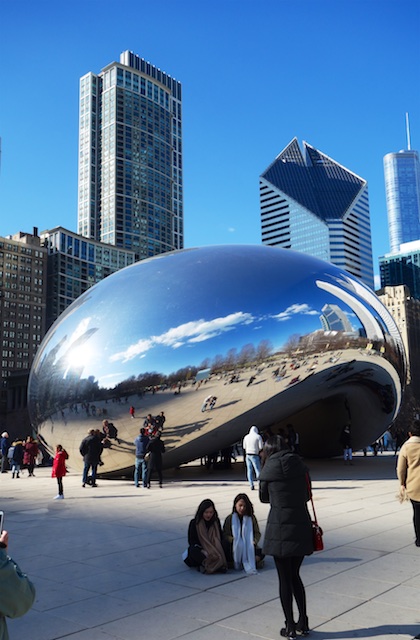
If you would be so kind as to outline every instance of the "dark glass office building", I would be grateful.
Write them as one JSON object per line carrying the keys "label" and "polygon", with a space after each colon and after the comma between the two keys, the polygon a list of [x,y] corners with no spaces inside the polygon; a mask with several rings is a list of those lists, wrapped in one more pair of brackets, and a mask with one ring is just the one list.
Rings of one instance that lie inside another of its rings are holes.
{"label": "dark glass office building", "polygon": [[402,244],[398,253],[389,253],[379,258],[381,286],[381,288],[402,285],[406,285],[412,297],[420,301],[420,240],[416,241]]}
{"label": "dark glass office building", "polygon": [[362,178],[305,142],[303,144],[303,154],[295,137],[260,177],[260,203],[262,242],[268,245],[289,248],[309,254],[339,266],[355,276],[373,289],[374,284],[368,191],[367,182]]}

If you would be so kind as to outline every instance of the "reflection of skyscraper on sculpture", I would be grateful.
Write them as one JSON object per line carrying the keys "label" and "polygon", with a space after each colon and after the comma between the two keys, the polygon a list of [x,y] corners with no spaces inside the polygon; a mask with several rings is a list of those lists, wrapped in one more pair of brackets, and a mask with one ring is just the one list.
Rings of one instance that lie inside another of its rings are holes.
{"label": "reflection of skyscraper on sculpture", "polygon": [[322,315],[320,316],[320,320],[323,327],[324,331],[339,331],[347,333],[355,333],[347,316],[339,306],[334,304],[327,304],[322,307]]}
{"label": "reflection of skyscraper on sculpture", "polygon": [[335,264],[358,278],[372,288],[374,283],[368,194],[368,187],[366,181],[305,142],[303,142],[304,156],[295,137],[260,177],[260,202],[262,242],[267,245],[293,249]]}

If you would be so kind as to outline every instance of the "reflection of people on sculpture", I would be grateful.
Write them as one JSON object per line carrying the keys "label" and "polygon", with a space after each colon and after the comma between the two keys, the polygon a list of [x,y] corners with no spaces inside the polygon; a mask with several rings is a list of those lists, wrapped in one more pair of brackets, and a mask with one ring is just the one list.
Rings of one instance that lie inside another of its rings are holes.
{"label": "reflection of people on sculpture", "polygon": [[256,376],[251,376],[249,379],[249,380],[246,386],[248,387],[249,386],[253,383],[256,378]]}
{"label": "reflection of people on sculpture", "polygon": [[415,545],[420,548],[420,422],[416,420],[409,430],[409,438],[402,446],[398,457],[397,468],[398,478],[401,485],[400,491],[402,496],[407,493],[413,507],[413,520],[415,535]]}
{"label": "reflection of people on sculpture", "polygon": [[211,411],[214,407],[217,401],[217,397],[216,396],[212,396],[210,401],[209,404],[209,408]]}
{"label": "reflection of people on sculpture", "polygon": [[164,424],[166,420],[166,417],[163,411],[161,411],[154,419],[156,427],[156,428],[158,431],[162,431],[164,427]]}
{"label": "reflection of people on sculpture", "polygon": [[244,451],[247,474],[247,478],[250,485],[251,490],[254,490],[254,476],[257,481],[260,475],[261,466],[260,453],[263,448],[263,441],[256,426],[252,426],[248,434],[244,437],[242,445]]}
{"label": "reflection of people on sculpture", "polygon": [[261,537],[259,526],[255,516],[253,506],[250,500],[246,494],[241,493],[236,496],[234,500],[232,513],[226,517],[223,527],[223,533],[230,546],[227,558],[229,563],[237,570],[243,569],[248,574],[256,574],[256,567],[262,567],[264,555],[261,550],[257,545]]}
{"label": "reflection of people on sculpture", "polygon": [[205,412],[207,408],[213,397],[212,394],[209,394],[204,400],[201,409],[202,412]]}
{"label": "reflection of people on sculpture", "polygon": [[144,421],[143,426],[146,430],[147,435],[151,436],[155,434],[156,427],[155,420],[150,413],[149,413]]}
{"label": "reflection of people on sculpture", "polygon": [[227,568],[227,563],[225,550],[223,545],[227,543],[224,540],[220,521],[213,501],[209,499],[205,499],[200,504],[197,510],[195,517],[190,521],[188,531],[188,547],[187,551],[184,555],[184,562],[190,567],[196,567],[201,573],[212,574],[218,572],[226,572]]}
{"label": "reflection of people on sculpture", "polygon": [[131,418],[134,419],[135,417],[135,408],[134,406],[130,406],[129,411]]}
{"label": "reflection of people on sculpture", "polygon": [[164,443],[161,439],[161,433],[157,432],[155,436],[151,438],[148,444],[146,449],[146,453],[151,453],[147,465],[148,468],[147,473],[147,486],[149,489],[151,485],[150,481],[154,470],[156,471],[159,479],[159,484],[162,489],[163,478],[162,471],[162,455],[165,451]]}
{"label": "reflection of people on sculpture", "polygon": [[80,453],[83,457],[84,461],[84,466],[82,480],[82,488],[88,483],[88,473],[91,468],[91,487],[97,487],[96,480],[97,468],[100,461],[101,454],[103,449],[101,440],[95,432],[95,430],[91,429],[86,437],[82,441],[79,448]]}
{"label": "reflection of people on sculpture", "polygon": [[7,640],[9,637],[5,618],[17,618],[24,615],[31,607],[35,598],[35,587],[10,556],[7,555],[7,550],[9,537],[7,531],[3,530],[0,534],[0,638]]}
{"label": "reflection of people on sculpture", "polygon": [[134,483],[137,488],[139,485],[139,471],[141,467],[141,474],[143,487],[146,488],[147,486],[147,463],[145,460],[145,456],[150,439],[146,434],[146,430],[144,427],[140,429],[140,433],[137,437],[134,442],[136,449],[135,469],[134,476]]}
{"label": "reflection of people on sculpture", "polygon": [[120,440],[118,438],[118,431],[114,424],[113,423],[108,421],[109,420],[103,420],[102,424],[103,426],[103,434],[104,432],[106,438],[110,439],[114,439],[116,440],[118,444],[120,444]]}

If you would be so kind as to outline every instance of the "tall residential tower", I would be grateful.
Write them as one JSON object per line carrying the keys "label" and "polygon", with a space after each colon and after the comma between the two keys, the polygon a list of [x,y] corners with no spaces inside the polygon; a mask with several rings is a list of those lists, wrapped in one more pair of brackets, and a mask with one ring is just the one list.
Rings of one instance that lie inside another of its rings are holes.
{"label": "tall residential tower", "polygon": [[332,263],[346,270],[372,288],[374,284],[368,190],[366,181],[305,142],[303,142],[304,156],[295,137],[260,177],[260,203],[262,240],[263,244],[287,248],[306,253]]}
{"label": "tall residential tower", "polygon": [[80,81],[79,169],[78,230],[80,235],[127,250],[133,250],[137,260],[183,247],[182,130],[181,83],[143,59],[127,50],[121,54],[119,63],[113,61],[97,75],[88,72]]}

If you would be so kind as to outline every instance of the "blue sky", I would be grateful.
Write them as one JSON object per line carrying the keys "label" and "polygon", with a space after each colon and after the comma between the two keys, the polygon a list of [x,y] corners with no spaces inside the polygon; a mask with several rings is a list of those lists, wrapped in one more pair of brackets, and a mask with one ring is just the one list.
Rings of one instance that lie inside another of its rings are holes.
{"label": "blue sky", "polygon": [[294,136],[306,141],[367,180],[369,187],[375,274],[378,270],[377,258],[389,250],[383,171],[383,155],[406,147],[405,112],[410,114],[412,148],[420,149],[420,2],[416,0],[216,0],[210,3],[186,0],[139,1],[131,3],[107,0],[25,2],[0,0],[0,135],[3,143],[0,182],[0,235],[62,226],[77,230],[77,167],[79,78],[88,71],[98,72],[128,48],[183,82],[184,191],[185,247],[233,243],[260,243],[259,204],[259,176]]}

